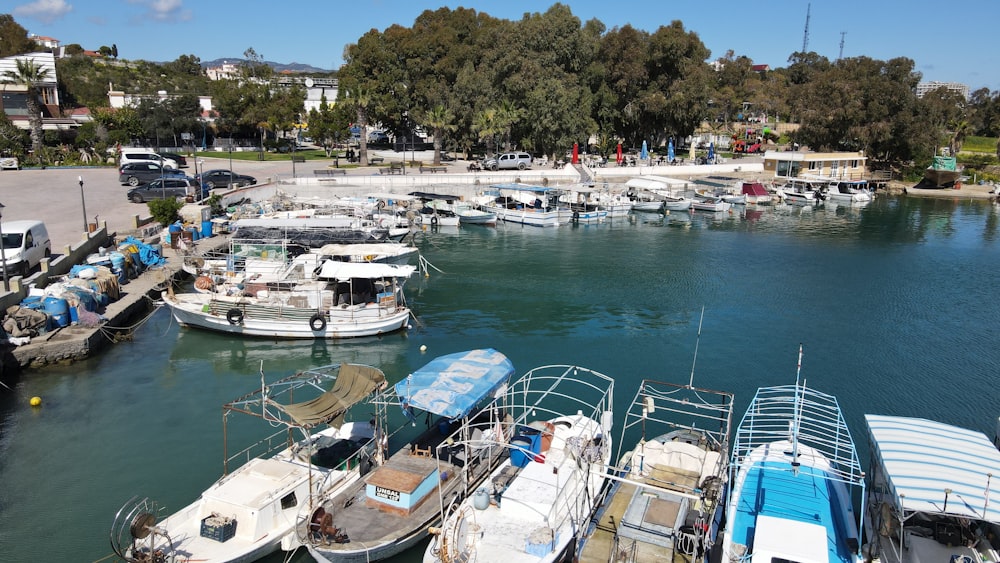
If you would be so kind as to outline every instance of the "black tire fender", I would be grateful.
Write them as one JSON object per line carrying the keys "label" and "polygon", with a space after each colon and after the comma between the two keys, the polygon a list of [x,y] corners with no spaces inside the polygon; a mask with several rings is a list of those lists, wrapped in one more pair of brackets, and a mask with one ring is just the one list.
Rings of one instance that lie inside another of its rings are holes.
{"label": "black tire fender", "polygon": [[438,218],[435,216],[431,218],[431,225],[438,225]]}
{"label": "black tire fender", "polygon": [[232,325],[242,325],[244,318],[244,313],[241,309],[233,307],[227,311],[227,321]]}
{"label": "black tire fender", "polygon": [[309,321],[310,327],[314,332],[318,332],[325,331],[327,326],[327,321],[325,317],[322,313],[316,313],[311,316]]}

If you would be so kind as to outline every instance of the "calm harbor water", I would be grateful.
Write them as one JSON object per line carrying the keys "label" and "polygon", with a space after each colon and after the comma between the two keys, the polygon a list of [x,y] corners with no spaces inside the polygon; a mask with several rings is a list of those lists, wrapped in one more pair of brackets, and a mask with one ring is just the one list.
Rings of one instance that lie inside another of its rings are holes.
{"label": "calm harbor water", "polygon": [[[147,495],[172,510],[188,504],[222,471],[222,404],[259,386],[261,363],[268,381],[310,366],[347,361],[379,365],[393,383],[434,356],[477,347],[493,347],[509,355],[519,373],[544,364],[579,364],[616,377],[616,404],[625,405],[642,377],[686,384],[691,375],[701,309],[705,310],[694,375],[696,385],[735,392],[739,417],[758,386],[793,383],[799,343],[803,344],[802,376],[811,387],[837,395],[865,461],[864,413],[923,416],[993,434],[997,413],[1000,319],[995,277],[1000,258],[1000,222],[996,208],[984,202],[883,198],[864,208],[783,207],[743,213],[646,216],[599,225],[544,230],[511,226],[428,232],[417,238],[422,254],[439,270],[408,282],[407,297],[418,318],[408,333],[344,342],[278,342],[234,339],[180,328],[161,309],[128,341],[87,362],[21,374],[13,391],[0,390],[0,561],[99,561],[111,555],[107,534],[115,511],[134,494]],[[42,408],[30,408],[29,397],[43,397]],[[415,552],[399,560],[420,560]],[[304,552],[291,559],[310,561]]]}

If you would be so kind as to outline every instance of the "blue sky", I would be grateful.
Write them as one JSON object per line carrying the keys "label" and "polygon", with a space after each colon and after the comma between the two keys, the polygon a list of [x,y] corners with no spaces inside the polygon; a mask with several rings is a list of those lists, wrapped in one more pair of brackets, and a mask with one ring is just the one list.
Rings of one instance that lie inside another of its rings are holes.
{"label": "blue sky", "polygon": [[[843,31],[844,57],[863,56],[884,60],[902,56],[911,58],[926,80],[966,83],[972,91],[983,87],[1000,91],[1000,65],[995,64],[1000,16],[1000,3],[996,0],[969,0],[959,3],[919,0],[846,0],[832,1],[778,0],[697,2],[688,0],[565,0],[580,20],[599,19],[610,28],[628,25],[649,31],[679,19],[687,30],[697,32],[715,59],[730,50],[772,67],[786,67],[789,54],[802,49],[807,8],[811,4],[808,48],[832,60],[838,58]],[[342,64],[342,50],[372,28],[382,30],[395,23],[409,27],[422,10],[464,6],[504,19],[519,19],[527,12],[543,12],[553,3],[512,0],[445,2],[401,0],[286,0],[282,2],[254,0],[5,0],[1,11],[11,13],[30,33],[57,38],[64,44],[78,43],[89,50],[116,43],[121,58],[171,61],[183,54],[194,54],[204,61],[239,56],[251,46],[267,60],[284,63],[299,62],[330,70]]]}

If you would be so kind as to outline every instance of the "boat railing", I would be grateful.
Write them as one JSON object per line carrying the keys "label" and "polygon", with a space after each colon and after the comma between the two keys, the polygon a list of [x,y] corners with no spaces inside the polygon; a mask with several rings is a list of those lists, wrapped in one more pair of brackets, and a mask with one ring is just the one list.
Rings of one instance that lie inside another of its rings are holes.
{"label": "boat railing", "polygon": [[291,435],[287,428],[281,428],[276,432],[264,438],[225,458],[224,463],[224,473],[228,475],[230,467],[236,468],[243,465],[253,459],[272,455],[283,450],[291,445]]}

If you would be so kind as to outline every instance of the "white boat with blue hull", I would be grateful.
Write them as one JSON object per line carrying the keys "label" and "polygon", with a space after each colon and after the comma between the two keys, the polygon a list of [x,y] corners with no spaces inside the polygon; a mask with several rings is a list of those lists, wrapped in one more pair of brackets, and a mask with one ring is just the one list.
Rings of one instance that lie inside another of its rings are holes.
{"label": "white boat with blue hull", "polygon": [[727,506],[727,525],[722,546],[722,562],[759,561],[793,561],[798,563],[861,562],[861,554],[858,515],[853,508],[852,497],[856,493],[863,497],[864,477],[852,439],[836,398],[800,385],[797,377],[795,385],[759,388],[736,432],[730,466],[730,491]]}
{"label": "white boat with blue hull", "polygon": [[503,426],[517,432],[508,445],[510,454],[490,476],[485,487],[452,508],[449,503],[441,504],[446,513],[424,554],[424,562],[560,562],[573,555],[575,544],[585,533],[607,479],[612,447],[611,431],[614,379],[579,366],[553,365],[533,369],[512,383],[508,393],[509,419]]}
{"label": "white boat with blue hull", "polygon": [[[304,371],[264,386],[260,389],[223,406],[224,437],[229,414],[240,412],[261,418],[279,430],[236,454],[224,453],[224,475],[191,504],[161,520],[160,505],[146,498],[134,497],[117,512],[110,534],[112,548],[121,559],[132,563],[169,562],[230,563],[254,561],[280,549],[291,550],[300,546],[295,530],[298,521],[310,511],[309,501],[314,495],[336,494],[350,486],[370,469],[380,433],[370,421],[343,422],[351,406],[362,402],[386,386],[385,373],[371,366],[343,363]],[[229,465],[241,461],[246,462],[232,471]],[[305,436],[293,443],[295,432]]]}
{"label": "white boat with blue hull", "polygon": [[[633,399],[625,418],[620,445],[633,444],[633,449],[620,455],[618,465],[614,468],[612,485],[586,539],[578,548],[578,561],[588,563],[615,561],[673,561],[682,556],[687,560],[709,563],[724,514],[724,498],[734,397],[729,393],[644,379]],[[637,430],[642,433],[637,442],[634,436]]]}
{"label": "white boat with blue hull", "polygon": [[483,194],[493,197],[492,201],[483,205],[483,209],[496,214],[498,219],[505,222],[540,227],[555,227],[567,223],[571,220],[571,215],[563,215],[556,204],[560,192],[554,188],[516,184],[493,185]]}
{"label": "white boat with blue hull", "polygon": [[377,561],[402,553],[427,537],[429,527],[440,523],[442,502],[459,502],[478,486],[505,455],[506,438],[502,431],[508,381],[515,371],[508,357],[493,349],[479,349],[438,357],[373,399],[379,421],[388,420],[388,411],[399,407],[408,420],[395,434],[416,425],[417,413],[426,413],[427,429],[379,465],[361,481],[340,494],[319,498],[316,503],[330,518],[327,526],[313,514],[308,532],[299,527],[310,555],[320,563]]}
{"label": "white boat with blue hull", "polygon": [[870,448],[869,488],[865,503],[866,553],[871,560],[883,563],[926,563],[930,562],[979,563],[1000,561],[1000,507],[990,500],[1000,473],[1000,453],[984,433],[921,418],[866,414],[865,420]]}

